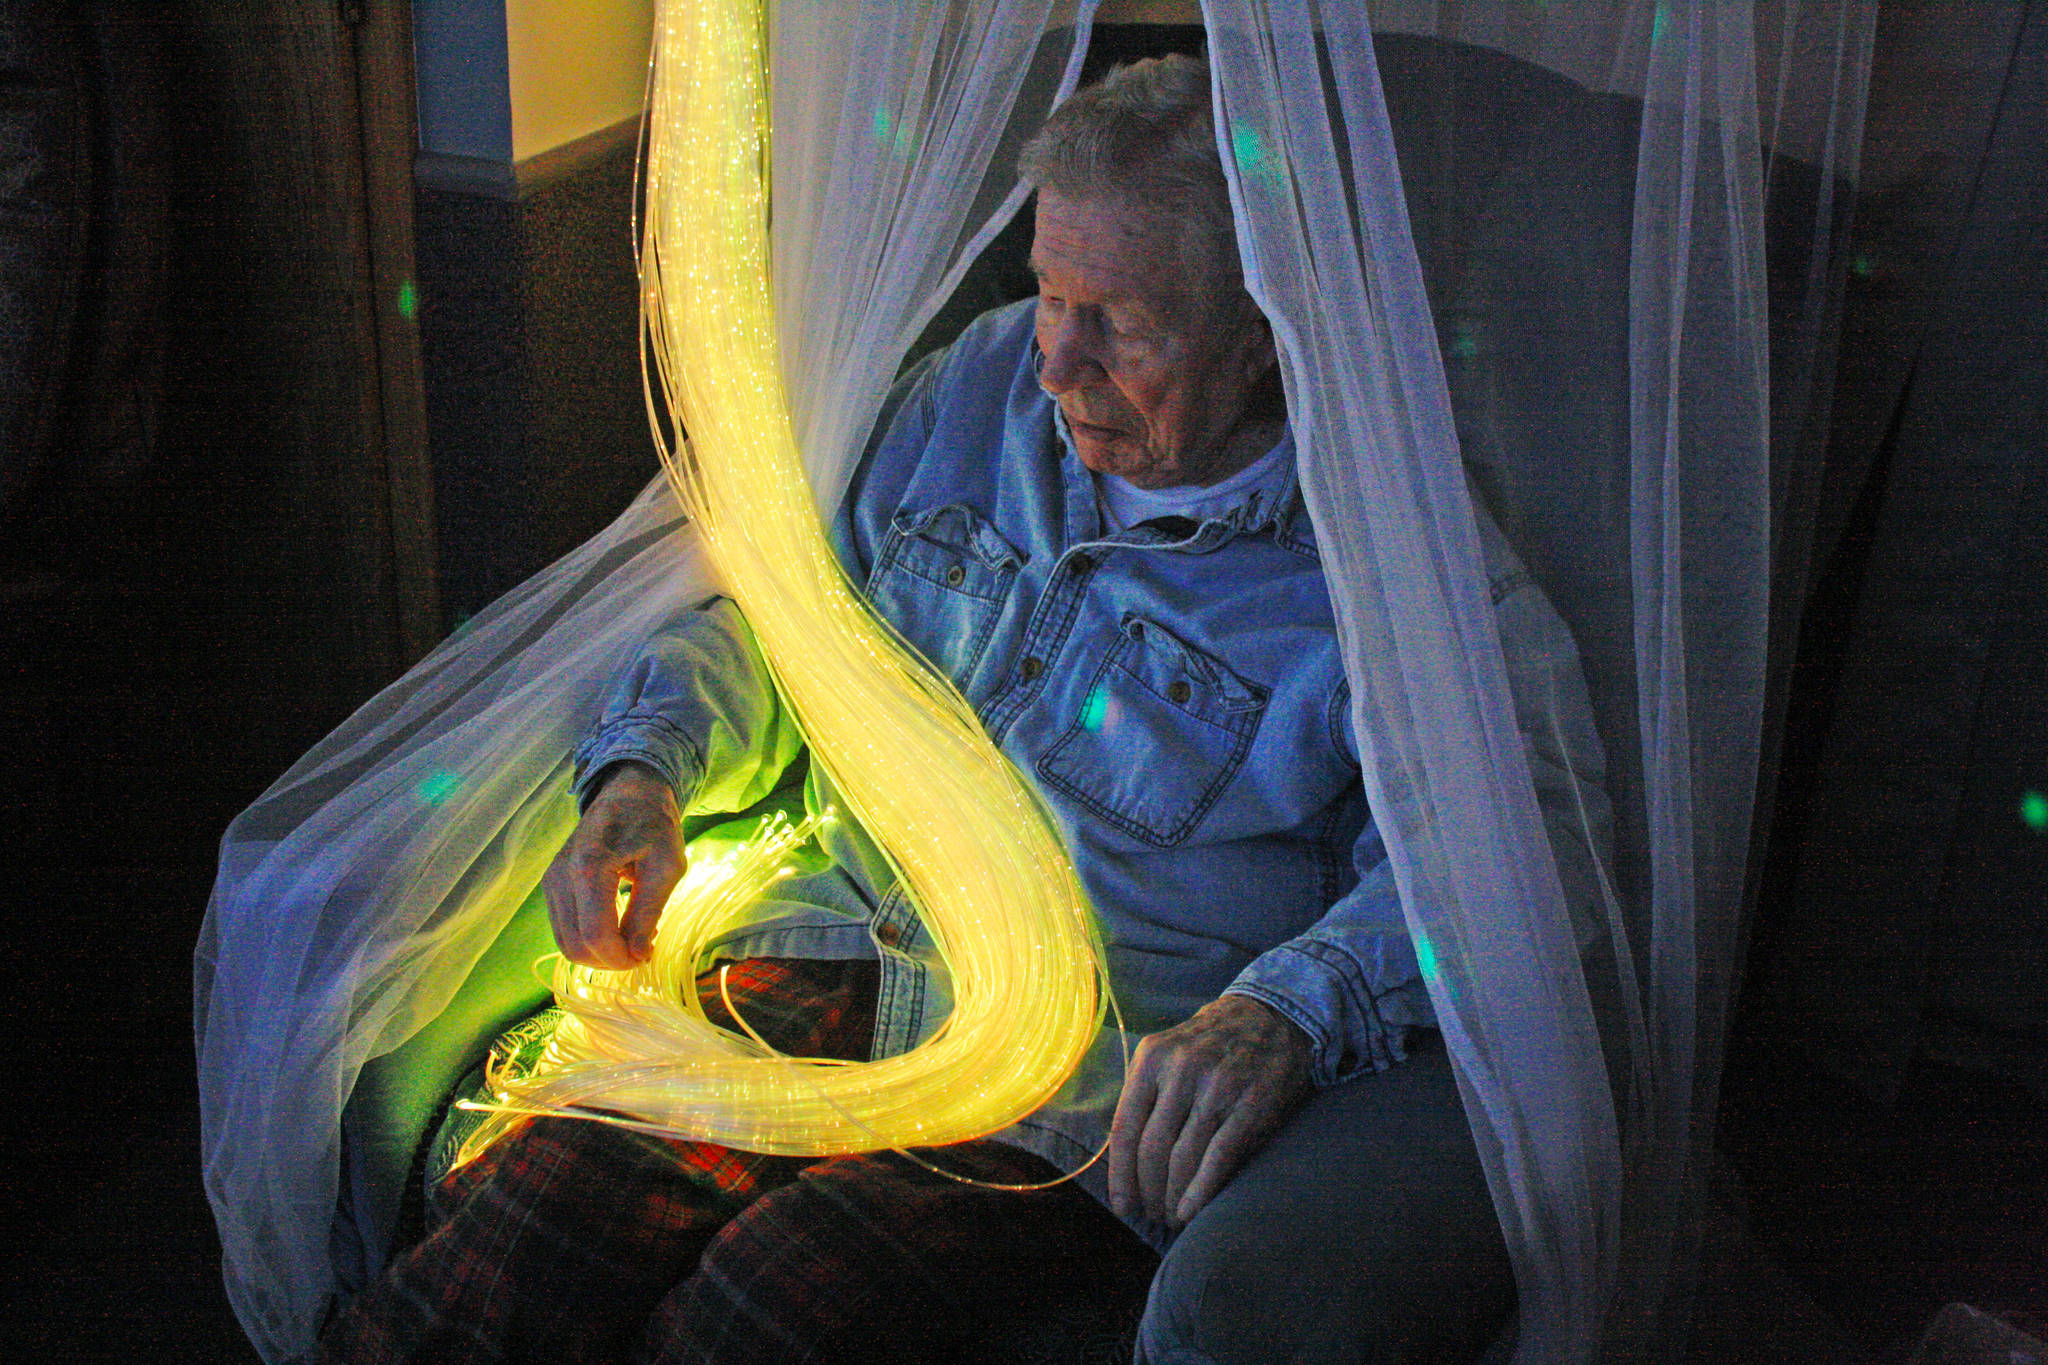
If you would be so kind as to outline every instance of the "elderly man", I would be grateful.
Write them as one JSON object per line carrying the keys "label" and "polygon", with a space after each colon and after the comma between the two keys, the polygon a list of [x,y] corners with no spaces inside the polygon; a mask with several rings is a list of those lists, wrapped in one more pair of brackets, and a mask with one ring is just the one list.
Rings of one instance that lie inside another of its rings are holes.
{"label": "elderly man", "polygon": [[[807,1162],[658,1140],[575,1120],[539,1121],[448,1180],[445,1219],[330,1331],[322,1349],[334,1359],[944,1360],[1073,1300],[1146,1302],[1136,1350],[1145,1361],[1455,1359],[1484,1347],[1513,1301],[1505,1253],[1362,786],[1330,601],[1295,481],[1270,329],[1242,285],[1201,64],[1174,58],[1128,67],[1064,105],[1022,157],[1037,194],[1033,300],[988,314],[898,384],[834,526],[844,566],[903,635],[958,685],[998,743],[1043,791],[1098,911],[1124,1022],[1140,1040],[1125,1075],[1120,1041],[1106,1037],[1060,1096],[1004,1134],[949,1149]],[[629,672],[577,757],[584,818],[545,880],[558,943],[576,961],[621,968],[647,955],[660,906],[683,870],[682,811],[743,809],[771,788],[801,744],[743,622],[728,602],[680,618]],[[845,823],[749,929],[717,945],[739,1013],[786,1051],[880,1057],[913,1046],[945,1018],[946,980],[882,856]],[[1489,527],[1488,546],[1508,652],[1570,660],[1569,639]],[[1074,1182],[1023,1192],[1084,1164],[1105,1141],[1108,1157]],[[808,800],[832,799],[814,772]]]}

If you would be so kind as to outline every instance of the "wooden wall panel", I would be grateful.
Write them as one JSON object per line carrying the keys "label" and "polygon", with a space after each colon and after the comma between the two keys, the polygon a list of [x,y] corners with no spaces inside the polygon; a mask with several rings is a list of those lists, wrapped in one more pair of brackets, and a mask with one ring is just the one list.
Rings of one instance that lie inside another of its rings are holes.
{"label": "wooden wall panel", "polygon": [[[79,0],[67,10],[121,39],[93,69],[101,109],[150,108],[157,140],[128,142],[95,195],[95,225],[150,284],[113,300],[145,316],[114,384],[84,384],[85,404],[55,448],[32,515],[0,558],[0,885],[19,1077],[37,1110],[8,1153],[16,1187],[54,1201],[7,1315],[9,1358],[253,1360],[228,1314],[199,1183],[192,1047],[191,959],[222,827],[310,744],[401,669],[435,634],[430,516],[416,348],[400,289],[412,276],[409,44],[404,0],[363,0],[352,24],[333,0]],[[120,461],[100,457],[142,388],[161,402]],[[85,282],[107,292],[106,269]]]}
{"label": "wooden wall panel", "polygon": [[[432,590],[423,532],[431,515],[424,479],[416,351],[397,293],[411,273],[409,158],[393,145],[410,135],[409,93],[358,102],[358,48],[397,53],[362,64],[385,82],[403,70],[402,7],[376,0],[353,27],[331,5],[247,0],[233,7],[203,7],[184,34],[183,192],[177,210],[172,433],[188,475],[182,490],[198,582],[220,612],[227,658],[253,666],[257,679],[298,676],[308,734],[389,677],[426,641]],[[402,126],[365,137],[365,116]],[[382,200],[372,231],[371,194]]]}

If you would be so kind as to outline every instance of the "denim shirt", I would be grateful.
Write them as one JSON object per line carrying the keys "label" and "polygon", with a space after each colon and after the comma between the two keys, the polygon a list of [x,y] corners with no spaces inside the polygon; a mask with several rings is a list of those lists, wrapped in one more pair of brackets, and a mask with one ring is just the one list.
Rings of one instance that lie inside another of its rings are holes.
{"label": "denim shirt", "polygon": [[[1432,1022],[1384,847],[1366,806],[1331,604],[1299,493],[1198,524],[1165,519],[1106,534],[1092,481],[1038,377],[1031,300],[988,314],[898,383],[833,526],[835,549],[878,611],[959,687],[1003,752],[1034,782],[1058,824],[1100,921],[1113,988],[1129,1038],[1171,1027],[1226,991],[1260,999],[1297,1024],[1312,1043],[1314,1081],[1324,1087],[1401,1060],[1406,1028]],[[579,794],[606,764],[634,757],[666,774],[688,809],[737,810],[763,793],[801,741],[736,610],[723,601],[679,615],[621,680],[600,723],[577,753]],[[878,849],[848,820],[827,831],[824,853],[745,929],[715,946],[717,956],[881,957],[876,1056],[912,1047],[938,1024],[950,1002],[944,973]],[[1126,1041],[1108,1029],[1077,1075],[1050,1104],[999,1136],[1071,1170],[1104,1141],[1121,1081]],[[1496,576],[1496,600],[1533,589],[1511,564]],[[815,768],[808,799],[815,809],[832,795]],[[1563,632],[1538,596],[1532,619]],[[1082,1181],[1101,1196],[1100,1163]]]}

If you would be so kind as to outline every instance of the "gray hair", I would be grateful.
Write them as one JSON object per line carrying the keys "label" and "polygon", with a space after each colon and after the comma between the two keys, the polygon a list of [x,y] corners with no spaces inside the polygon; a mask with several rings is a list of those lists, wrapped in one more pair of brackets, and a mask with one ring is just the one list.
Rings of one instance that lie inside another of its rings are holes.
{"label": "gray hair", "polygon": [[1019,154],[1019,177],[1032,188],[1078,202],[1115,202],[1143,211],[1167,214],[1182,224],[1230,285],[1240,285],[1242,277],[1229,195],[1214,137],[1207,65],[1197,58],[1176,54],[1117,67],[1101,82],[1077,92],[1058,108]]}

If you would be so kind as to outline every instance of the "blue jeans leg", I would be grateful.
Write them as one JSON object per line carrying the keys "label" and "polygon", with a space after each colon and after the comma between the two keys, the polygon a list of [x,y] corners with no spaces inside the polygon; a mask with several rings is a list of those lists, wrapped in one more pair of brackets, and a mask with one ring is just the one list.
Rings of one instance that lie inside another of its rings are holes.
{"label": "blue jeans leg", "polygon": [[1274,1365],[1278,1362],[1447,1362],[1475,1360],[1502,1330],[1515,1303],[1512,1272],[1441,1038],[1423,1033],[1404,1065],[1318,1093],[1188,1226],[1169,1249],[1153,1283],[1138,1339],[1137,1365]]}

